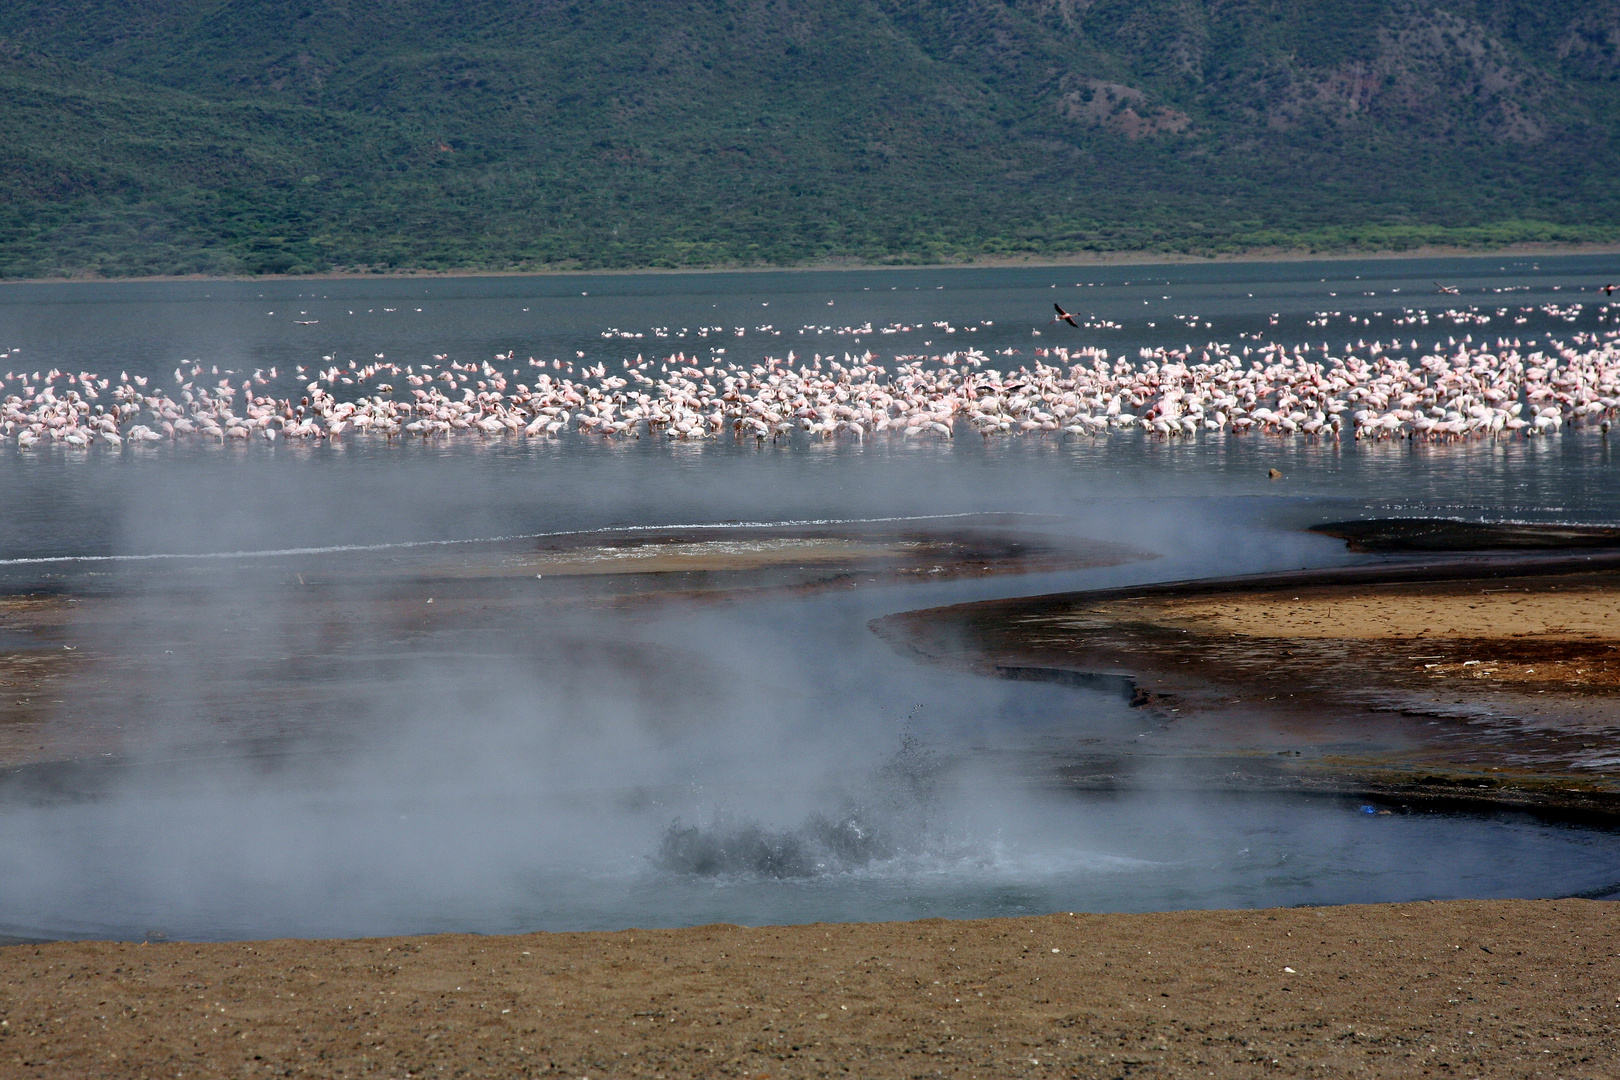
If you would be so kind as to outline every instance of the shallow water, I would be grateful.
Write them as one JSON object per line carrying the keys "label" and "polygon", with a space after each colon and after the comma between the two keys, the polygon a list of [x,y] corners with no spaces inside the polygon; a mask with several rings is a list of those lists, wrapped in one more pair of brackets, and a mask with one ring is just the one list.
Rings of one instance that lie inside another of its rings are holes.
{"label": "shallow water", "polygon": [[[605,837],[580,810],[496,800],[435,801],[401,795],[355,800],[280,792],[237,799],[227,827],[203,798],[164,793],[141,800],[139,818],[108,814],[98,804],[10,811],[0,827],[8,850],[48,843],[58,853],[49,873],[7,883],[5,931],[16,935],[205,938],[351,936],[444,931],[490,933],[738,923],[743,925],[1007,916],[1065,911],[1139,911],[1466,898],[1555,896],[1614,889],[1620,836],[1511,815],[1461,818],[1427,814],[1367,815],[1351,803],[1309,803],[1277,798],[1017,796],[1015,812],[1001,805],[1000,792],[956,792],[912,845],[859,865],[823,864],[791,876],[739,865],[718,874],[662,865],[655,856],[669,820],[650,809],[633,822],[614,812],[614,834]],[[258,819],[243,828],[237,812]]]}
{"label": "shallow water", "polygon": [[[1398,337],[1427,344],[1467,333],[1535,338],[1613,326],[1600,286],[1614,277],[1614,255],[1351,260],[1193,265],[631,274],[411,279],[0,284],[0,351],[16,371],[51,367],[163,376],[184,359],[239,371],[377,356],[409,364],[441,354],[465,364],[503,355],[613,362],[639,353],[738,356],[872,350],[883,356],[971,347],[1029,351],[1041,345],[1102,345],[1114,350],[1228,341],[1256,333],[1287,344]],[[1054,301],[1080,318],[1118,326],[1077,331],[1050,323]],[[1574,320],[1519,311],[1547,304],[1586,306]],[[1491,320],[1484,324],[1440,316],[1441,311],[1473,307]],[[1430,312],[1429,324],[1397,324],[1406,310]],[[1462,290],[1456,297],[1437,293],[1436,279]]]}
{"label": "shallow water", "polygon": [[[1295,530],[1367,512],[1620,523],[1620,482],[1608,442],[1590,430],[1538,440],[1437,447],[1210,438],[1164,443],[1133,434],[1073,442],[825,445],[529,443],[126,448],[121,452],[0,451],[0,571],[14,587],[69,587],[194,616],[185,651],[151,658],[165,697],[130,696],[129,712],[171,736],[69,800],[7,795],[0,813],[0,931],[27,934],[211,937],[811,921],[1581,893],[1620,881],[1620,836],[1513,816],[1367,815],[1355,804],[1187,795],[1169,764],[1136,749],[1145,721],[1108,694],[941,674],[893,654],[864,629],[873,616],[987,596],[1353,561],[1338,542]],[[1574,323],[1541,312],[1515,335],[1605,328],[1592,291],[1610,261],[1593,257],[995,270],[0,287],[0,364],[161,374],[183,358],[235,371],[351,354],[483,360],[497,352],[609,360],[697,347],[737,357],[810,350],[940,351],[966,339],[987,351],[1053,340],[1049,303],[1123,325],[1065,340],[1131,348],[1268,334],[1286,342],[1388,335],[1402,306],[1458,307],[1432,291],[1435,278],[1481,292],[1461,299],[1482,305],[1588,304]],[[412,544],[628,526],[891,517],[983,511],[1056,515],[1062,529],[1155,551],[1159,560],[1031,578],[900,585],[640,618],[592,613],[538,616],[522,627],[401,637],[367,621],[375,571]],[[251,740],[212,737],[298,689],[270,669],[289,654],[351,663],[298,709],[360,734],[339,744],[284,736],[269,757]],[[1060,793],[1043,783],[1039,763],[1078,747],[1131,749],[1143,763],[1130,795]],[[297,623],[273,584],[313,560],[360,599],[343,633]],[[678,680],[630,672],[612,651],[557,660],[546,648],[583,637],[667,657]],[[207,692],[221,669],[251,670],[262,699],[224,704]],[[345,547],[371,550],[129,563],[118,557]],[[1432,317],[1420,340],[1478,331]],[[917,327],[889,335],[838,332],[867,323]]]}

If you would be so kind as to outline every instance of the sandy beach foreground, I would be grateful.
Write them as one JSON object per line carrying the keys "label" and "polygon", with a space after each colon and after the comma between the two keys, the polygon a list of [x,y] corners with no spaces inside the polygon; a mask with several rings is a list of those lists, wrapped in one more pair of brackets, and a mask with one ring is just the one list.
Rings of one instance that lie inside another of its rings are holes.
{"label": "sandy beach foreground", "polygon": [[358,941],[21,945],[0,949],[0,1075],[23,1077],[243,1076],[694,1077],[1215,1077],[1294,1076],[1613,1077],[1620,1050],[1620,908],[1579,900],[1469,902],[1139,915],[1066,915],[1004,920],[751,928],[732,926],[508,937],[439,936]]}

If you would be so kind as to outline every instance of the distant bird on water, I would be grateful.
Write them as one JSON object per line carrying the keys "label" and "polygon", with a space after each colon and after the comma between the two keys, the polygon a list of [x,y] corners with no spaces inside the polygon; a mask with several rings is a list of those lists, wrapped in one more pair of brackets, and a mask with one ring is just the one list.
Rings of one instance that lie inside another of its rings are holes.
{"label": "distant bird on water", "polygon": [[1438,282],[1434,283],[1440,293],[1451,295],[1460,295],[1460,287],[1444,285]]}
{"label": "distant bird on water", "polygon": [[1079,328],[1079,325],[1071,314],[1067,312],[1059,305],[1054,302],[1054,308],[1057,313],[1057,318],[1051,321],[1063,321],[1074,327]]}

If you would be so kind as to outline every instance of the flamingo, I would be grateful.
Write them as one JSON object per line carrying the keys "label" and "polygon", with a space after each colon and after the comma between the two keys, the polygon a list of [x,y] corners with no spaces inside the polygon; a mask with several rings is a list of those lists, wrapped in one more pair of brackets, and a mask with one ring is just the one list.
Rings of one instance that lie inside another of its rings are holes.
{"label": "flamingo", "polygon": [[[948,437],[960,421],[984,436],[1063,437],[1134,430],[1177,440],[1219,433],[1292,439],[1412,439],[1439,442],[1556,435],[1565,428],[1608,425],[1620,408],[1620,343],[1584,330],[1544,342],[1502,337],[1489,341],[1460,330],[1424,355],[1417,341],[1346,341],[1341,351],[1266,344],[1143,349],[1134,359],[1094,347],[1039,346],[1031,365],[978,371],[991,357],[968,346],[941,354],[898,355],[884,366],[872,351],[738,362],[716,353],[707,365],[682,351],[661,360],[638,356],[617,376],[602,362],[531,362],[533,382],[509,388],[504,374],[489,364],[451,364],[439,375],[385,362],[296,370],[306,394],[300,399],[261,396],[266,374],[223,371],[216,386],[183,381],[203,364],[185,360],[173,398],[140,375],[5,373],[20,392],[0,400],[0,434],[23,449],[47,439],[75,447],[172,439],[314,439],[400,435],[538,438],[578,431],[580,437],[760,438]],[[1491,316],[1473,309],[1436,314],[1458,325],[1485,327]],[[1580,310],[1548,304],[1542,314],[1572,322]],[[384,372],[409,384],[407,400],[391,396]],[[1078,318],[1054,303],[1055,321],[1084,329]],[[1428,325],[1430,313],[1416,310],[1396,326]],[[872,334],[870,324],[822,332]],[[1524,307],[1511,323],[1522,326],[1534,308]],[[1436,289],[1454,296],[1461,290],[1435,282]],[[1521,421],[1522,400],[1534,407]],[[110,386],[110,403],[95,401]]]}

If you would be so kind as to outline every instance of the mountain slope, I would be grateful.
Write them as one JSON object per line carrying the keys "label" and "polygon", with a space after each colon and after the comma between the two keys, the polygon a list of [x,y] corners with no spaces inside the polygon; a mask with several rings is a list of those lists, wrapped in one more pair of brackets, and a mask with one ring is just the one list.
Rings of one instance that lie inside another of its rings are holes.
{"label": "mountain slope", "polygon": [[314,271],[336,267],[489,268],[793,263],[834,258],[904,261],[1101,249],[1219,251],[1258,245],[1373,246],[1614,237],[1620,202],[1607,180],[1620,160],[1620,17],[1573,2],[1349,0],[1331,5],[1290,0],[714,0],[687,3],[466,0],[80,0],[16,0],[0,20],[0,274]]}

